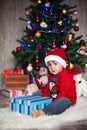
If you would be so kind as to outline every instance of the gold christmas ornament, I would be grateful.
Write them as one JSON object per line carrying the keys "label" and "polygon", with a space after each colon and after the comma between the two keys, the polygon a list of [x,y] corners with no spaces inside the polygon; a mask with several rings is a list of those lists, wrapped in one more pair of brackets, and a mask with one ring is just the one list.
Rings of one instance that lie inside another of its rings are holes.
{"label": "gold christmas ornament", "polygon": [[70,61],[69,65],[69,69],[73,69],[74,67],[74,66]]}
{"label": "gold christmas ornament", "polygon": [[67,37],[67,42],[71,42],[72,40],[72,34],[70,32]]}
{"label": "gold christmas ornament", "polygon": [[87,62],[85,65],[85,69],[87,69]]}
{"label": "gold christmas ornament", "polygon": [[62,12],[63,14],[67,14],[67,10],[65,9],[63,9]]}
{"label": "gold christmas ornament", "polygon": [[36,32],[35,35],[36,38],[40,38],[41,37],[41,33],[40,32]]}
{"label": "gold christmas ornament", "polygon": [[37,3],[40,4],[43,2],[41,0],[37,0]]}

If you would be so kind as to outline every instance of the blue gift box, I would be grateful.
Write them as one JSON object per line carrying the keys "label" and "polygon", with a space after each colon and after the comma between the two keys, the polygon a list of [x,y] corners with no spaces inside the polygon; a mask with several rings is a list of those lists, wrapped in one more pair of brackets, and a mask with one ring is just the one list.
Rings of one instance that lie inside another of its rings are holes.
{"label": "blue gift box", "polygon": [[12,98],[10,98],[10,110],[16,112],[18,112],[22,114],[31,115],[33,110],[35,109],[40,110],[41,110],[47,106],[48,104],[52,102],[52,98],[48,97],[38,96],[34,95],[36,96],[23,96]]}

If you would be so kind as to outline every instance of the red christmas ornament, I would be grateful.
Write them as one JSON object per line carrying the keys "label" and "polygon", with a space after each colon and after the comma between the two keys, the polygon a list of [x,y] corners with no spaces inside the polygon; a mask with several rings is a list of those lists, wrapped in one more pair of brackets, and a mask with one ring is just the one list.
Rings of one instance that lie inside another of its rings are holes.
{"label": "red christmas ornament", "polygon": [[73,13],[75,15],[77,15],[78,11],[76,10],[74,10]]}
{"label": "red christmas ornament", "polygon": [[58,32],[58,28],[56,28],[58,27],[54,28],[54,33],[57,33]]}
{"label": "red christmas ornament", "polygon": [[85,48],[80,48],[79,52],[82,54],[85,53]]}
{"label": "red christmas ornament", "polygon": [[30,13],[27,9],[25,12],[26,17],[27,16],[31,15],[30,14]]}
{"label": "red christmas ornament", "polygon": [[39,65],[36,65],[35,68],[36,71],[39,71],[40,67]]}
{"label": "red christmas ornament", "polygon": [[55,14],[51,11],[48,13],[50,14],[48,15],[53,17],[54,15]]}
{"label": "red christmas ornament", "polygon": [[33,40],[33,36],[31,34],[29,37],[30,40]]}
{"label": "red christmas ornament", "polygon": [[74,31],[79,31],[79,26],[74,26]]}
{"label": "red christmas ornament", "polygon": [[37,65],[40,61],[38,57],[37,58],[36,56],[35,62]]}
{"label": "red christmas ornament", "polygon": [[40,23],[40,20],[37,16],[35,20],[36,23]]}
{"label": "red christmas ornament", "polygon": [[16,50],[18,52],[20,52],[22,49],[21,45],[20,47],[17,47]]}
{"label": "red christmas ornament", "polygon": [[54,42],[52,45],[52,49],[55,49],[56,48],[56,44]]}
{"label": "red christmas ornament", "polygon": [[87,53],[87,48],[85,48],[85,53]]}
{"label": "red christmas ornament", "polygon": [[86,42],[82,39],[81,41],[80,39],[80,44],[83,44],[81,45],[86,46]]}

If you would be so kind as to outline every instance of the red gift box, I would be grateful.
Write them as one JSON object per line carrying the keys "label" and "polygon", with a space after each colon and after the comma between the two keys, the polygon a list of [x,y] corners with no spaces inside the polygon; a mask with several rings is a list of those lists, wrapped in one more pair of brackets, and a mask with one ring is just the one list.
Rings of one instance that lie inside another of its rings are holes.
{"label": "red gift box", "polygon": [[14,90],[25,90],[27,86],[29,83],[29,75],[6,75],[3,79],[3,84],[4,88]]}
{"label": "red gift box", "polygon": [[22,69],[15,70],[11,69],[6,69],[8,70],[3,70],[2,75],[3,79],[4,78],[8,75],[24,75],[24,70]]}

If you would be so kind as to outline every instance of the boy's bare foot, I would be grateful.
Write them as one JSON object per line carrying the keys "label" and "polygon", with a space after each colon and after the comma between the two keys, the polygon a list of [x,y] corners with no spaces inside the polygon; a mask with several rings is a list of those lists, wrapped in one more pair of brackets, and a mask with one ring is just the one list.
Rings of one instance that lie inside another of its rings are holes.
{"label": "boy's bare foot", "polygon": [[32,117],[36,118],[37,117],[41,116],[42,115],[46,115],[44,111],[40,110],[33,110],[32,115]]}

